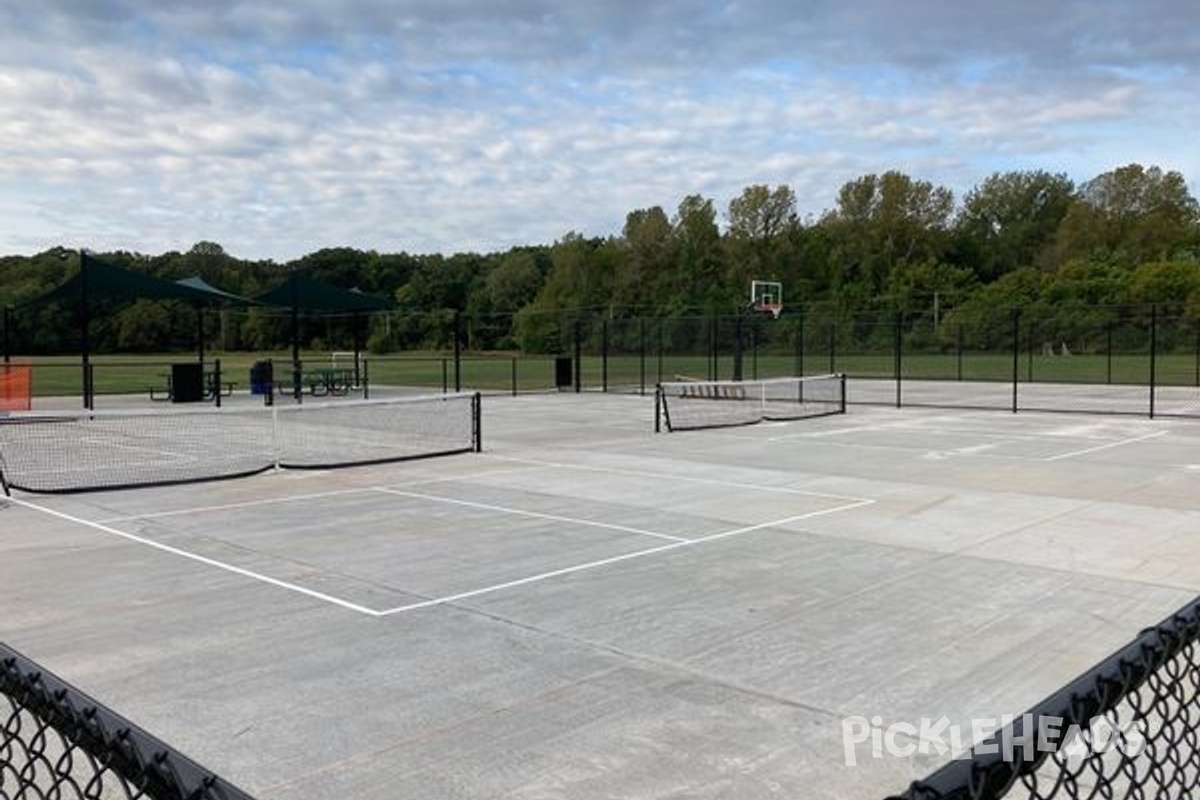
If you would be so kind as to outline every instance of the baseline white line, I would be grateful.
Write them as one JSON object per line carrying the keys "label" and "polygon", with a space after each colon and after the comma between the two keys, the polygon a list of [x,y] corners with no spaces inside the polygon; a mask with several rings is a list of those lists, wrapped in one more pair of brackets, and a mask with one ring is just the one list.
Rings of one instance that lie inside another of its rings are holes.
{"label": "baseline white line", "polygon": [[1136,443],[1165,435],[1169,432],[1164,430],[1141,436],[1109,443],[1093,447],[1047,457],[1043,460],[1047,462],[1052,462],[1078,456],[1092,453]]}
{"label": "baseline white line", "polygon": [[8,498],[12,503],[62,519],[72,523],[84,526],[174,555],[297,593],[373,617],[383,616],[381,612],[333,596],[232,565],[113,528],[106,525],[77,517],[16,498]]}
{"label": "baseline white line", "polygon": [[693,540],[687,538],[620,525],[586,520],[469,501],[446,497],[377,486],[374,491],[400,496],[439,502],[466,507],[577,525],[619,531],[676,542],[689,542]]}
{"label": "baseline white line", "polygon": [[840,512],[872,504],[875,500],[861,500],[850,504],[743,527],[695,539],[686,540],[558,569],[494,585],[396,607],[379,612],[379,616],[388,616],[451,603],[503,590],[602,567],[655,554],[697,545],[803,520]]}
{"label": "baseline white line", "polygon": [[493,455],[485,452],[481,457],[504,461],[508,461],[558,469],[586,471],[617,475],[652,478],[744,489],[750,489],[779,494],[786,494],[807,497],[828,498],[834,500],[858,502],[865,498],[799,489],[782,486],[776,486],[736,482],[723,479],[705,478],[637,470],[620,469],[593,465],[560,463],[508,456]]}
{"label": "baseline white line", "polygon": [[188,508],[142,514],[134,514],[105,518],[98,521],[99,524],[159,518],[267,505],[326,498],[374,491],[370,487],[357,488],[262,499],[250,501]]}

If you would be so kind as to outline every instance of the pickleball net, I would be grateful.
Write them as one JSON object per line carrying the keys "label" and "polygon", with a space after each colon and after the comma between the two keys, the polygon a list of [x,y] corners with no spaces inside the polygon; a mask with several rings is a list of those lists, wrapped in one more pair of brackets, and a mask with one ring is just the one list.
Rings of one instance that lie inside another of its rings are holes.
{"label": "pickleball net", "polygon": [[846,409],[846,386],[844,374],[739,381],[680,381],[659,383],[656,394],[656,430],[676,431],[739,426],[766,421],[787,421],[843,413]]}
{"label": "pickleball net", "polygon": [[159,800],[253,800],[250,796],[72,686],[8,646],[0,643],[0,797],[4,800],[105,800],[112,798]]}
{"label": "pickleball net", "polygon": [[1161,623],[1140,633],[1132,642],[1013,721],[1012,725],[976,746],[966,758],[955,760],[910,787],[904,794],[888,800],[1034,800],[1089,798],[1194,798],[1200,785],[1200,601],[1199,597]]}
{"label": "pickleball net", "polygon": [[479,394],[449,394],[381,400],[332,402],[324,404],[154,412],[96,412],[62,415],[16,415],[0,419],[0,465],[7,485],[27,492],[62,493],[185,483],[253,475],[274,468],[319,469],[380,463],[480,451],[481,447]]}

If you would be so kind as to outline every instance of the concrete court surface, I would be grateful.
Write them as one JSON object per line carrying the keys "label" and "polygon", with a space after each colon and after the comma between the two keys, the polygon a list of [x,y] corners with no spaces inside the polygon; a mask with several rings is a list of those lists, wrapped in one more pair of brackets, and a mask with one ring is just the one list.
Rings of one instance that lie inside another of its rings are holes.
{"label": "concrete court surface", "polygon": [[332,798],[572,798],[880,798],[944,762],[941,755],[876,759],[860,747],[855,768],[845,766],[841,724],[846,716],[880,717],[883,725],[947,717],[956,724],[1021,712],[1200,592],[1200,421],[851,407],[849,414],[793,423],[655,435],[650,397],[569,394],[484,398],[484,453],[369,468],[267,474],[237,481],[55,497],[20,494],[0,510],[0,638],[256,796],[266,799]]}

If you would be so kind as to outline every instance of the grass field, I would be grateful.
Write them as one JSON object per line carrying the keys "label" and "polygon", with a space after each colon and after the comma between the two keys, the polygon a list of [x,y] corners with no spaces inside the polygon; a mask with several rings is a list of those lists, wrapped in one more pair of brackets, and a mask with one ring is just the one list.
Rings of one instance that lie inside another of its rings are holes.
{"label": "grass field", "polygon": [[[1151,364],[1148,355],[1096,355],[1054,356],[1021,354],[1015,364],[1011,353],[975,352],[961,354],[906,354],[899,363],[903,379],[990,381],[1012,381],[1015,368],[1019,382],[1148,385],[1151,381]],[[583,355],[581,381],[585,389],[650,389],[659,381],[681,378],[731,378],[735,369],[732,354],[721,354],[716,360],[704,355],[649,354],[644,355]],[[555,357],[473,353],[462,356],[457,377],[461,388],[489,391],[545,391],[555,389]],[[801,359],[794,355],[747,353],[742,364],[745,379],[842,372],[854,377],[894,378],[897,363],[893,354],[807,354]],[[91,358],[97,395],[148,393],[151,388],[164,388],[172,363],[195,361],[195,354],[103,355]],[[454,356],[441,353],[408,353],[403,355],[363,356],[371,385],[425,387],[439,391],[456,387]],[[77,356],[14,358],[17,363],[33,363],[33,395],[39,397],[79,395],[81,391],[81,368]],[[223,380],[235,382],[237,391],[248,389],[251,364],[270,357],[286,375],[290,374],[290,353],[234,353],[210,354],[207,364],[220,360]],[[1161,354],[1154,363],[1154,381],[1161,385],[1200,386],[1200,362],[1194,354]],[[300,357],[307,368],[330,366],[332,358],[329,352],[304,352]],[[345,367],[351,363],[348,355],[338,354],[337,363]]]}

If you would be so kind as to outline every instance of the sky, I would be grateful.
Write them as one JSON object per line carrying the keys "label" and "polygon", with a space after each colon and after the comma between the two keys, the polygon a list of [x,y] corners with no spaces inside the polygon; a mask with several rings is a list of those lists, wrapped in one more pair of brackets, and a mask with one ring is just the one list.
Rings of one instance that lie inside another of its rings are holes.
{"label": "sky", "polygon": [[1200,2],[1183,0],[537,0],[0,0],[0,254],[31,254],[55,246],[162,253],[210,240],[237,257],[286,261],[326,246],[415,253],[495,252],[519,245],[550,244],[566,235],[617,236],[629,212],[658,205],[672,216],[687,195],[711,198],[723,223],[729,202],[750,185],[791,186],[801,215],[815,218],[834,206],[842,184],[893,169],[953,190],[957,199],[995,172],[1042,169],[1082,182],[1132,162],[1182,173],[1195,194],[1199,178]]}

